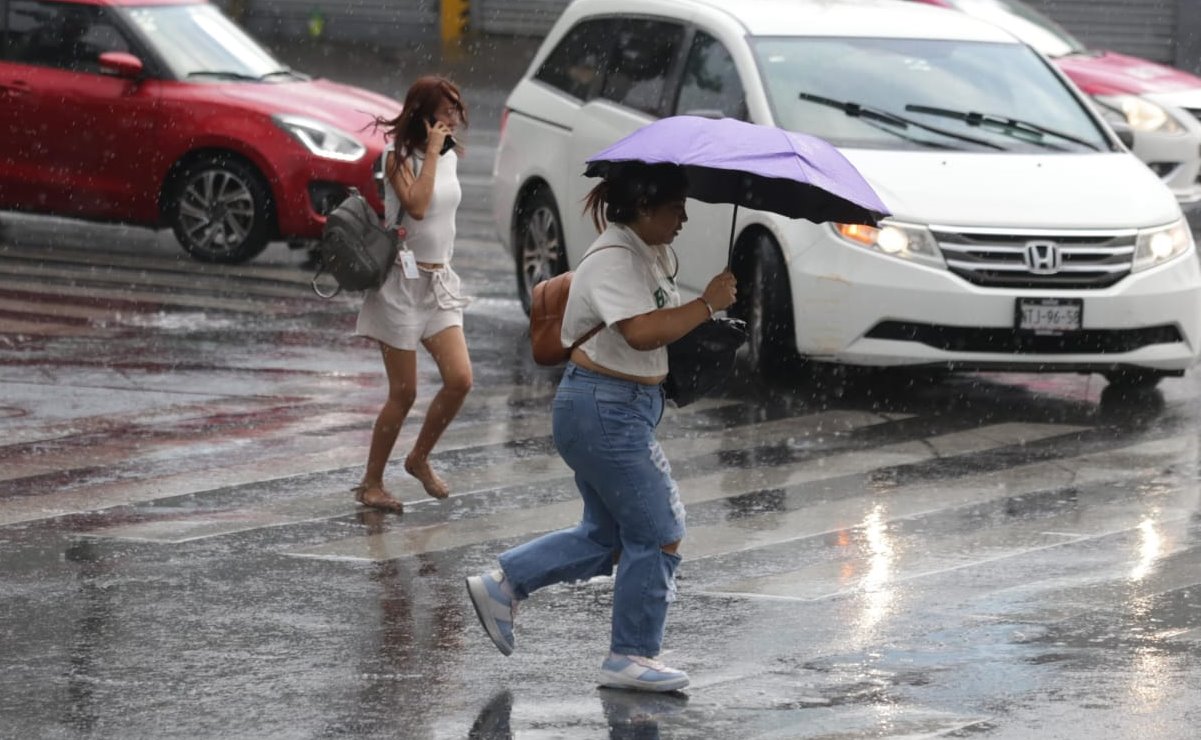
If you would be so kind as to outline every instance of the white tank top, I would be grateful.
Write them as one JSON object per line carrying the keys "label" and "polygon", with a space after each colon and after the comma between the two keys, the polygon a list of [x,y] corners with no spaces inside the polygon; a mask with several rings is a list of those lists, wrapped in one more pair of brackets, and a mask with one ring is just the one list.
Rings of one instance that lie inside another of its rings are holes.
{"label": "white tank top", "polygon": [[[457,177],[457,153],[453,149],[441,157],[438,163],[432,196],[422,220],[414,219],[406,213],[400,224],[406,231],[405,243],[418,262],[448,264],[452,259],[456,231],[456,213],[462,197],[460,184]],[[399,199],[389,181],[384,189],[385,213],[385,225],[392,225],[401,207]],[[424,155],[415,154],[403,163],[411,171],[415,168],[419,174],[424,164]],[[385,160],[388,152],[394,151],[394,145],[389,145],[384,154]]]}

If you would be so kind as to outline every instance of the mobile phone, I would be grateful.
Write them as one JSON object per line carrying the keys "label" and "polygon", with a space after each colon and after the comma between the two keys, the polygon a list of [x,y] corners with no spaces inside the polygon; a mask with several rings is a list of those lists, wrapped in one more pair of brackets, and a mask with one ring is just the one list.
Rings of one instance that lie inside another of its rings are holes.
{"label": "mobile phone", "polygon": [[[453,136],[447,135],[444,141],[443,147],[439,153],[439,157],[445,154],[458,145]],[[432,116],[427,116],[427,122],[431,127],[436,124],[436,119]]]}

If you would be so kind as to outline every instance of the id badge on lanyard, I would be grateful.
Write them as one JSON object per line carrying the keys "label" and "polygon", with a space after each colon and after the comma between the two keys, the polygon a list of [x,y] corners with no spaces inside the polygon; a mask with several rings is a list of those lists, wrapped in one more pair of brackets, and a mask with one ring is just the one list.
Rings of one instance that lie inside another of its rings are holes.
{"label": "id badge on lanyard", "polygon": [[413,252],[405,246],[399,253],[402,272],[405,278],[410,279],[415,279],[419,277],[417,262]]}

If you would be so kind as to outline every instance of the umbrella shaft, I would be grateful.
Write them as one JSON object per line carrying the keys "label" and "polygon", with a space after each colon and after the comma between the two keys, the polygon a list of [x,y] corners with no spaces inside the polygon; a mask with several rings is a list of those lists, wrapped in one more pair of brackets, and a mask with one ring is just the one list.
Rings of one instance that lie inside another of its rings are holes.
{"label": "umbrella shaft", "polygon": [[726,268],[729,269],[732,263],[732,256],[734,245],[734,239],[736,227],[736,223],[738,204],[735,202],[732,215]]}

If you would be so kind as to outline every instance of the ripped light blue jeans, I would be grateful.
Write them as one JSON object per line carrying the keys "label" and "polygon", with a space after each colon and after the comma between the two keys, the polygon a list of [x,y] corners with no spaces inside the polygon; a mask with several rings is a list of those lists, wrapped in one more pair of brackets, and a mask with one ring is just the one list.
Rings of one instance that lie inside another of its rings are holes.
{"label": "ripped light blue jeans", "polygon": [[660,548],[684,538],[685,516],[678,489],[654,431],[662,417],[664,400],[661,388],[604,376],[569,363],[556,393],[553,414],[554,443],[563,459],[572,468],[584,506],[582,520],[574,527],[547,534],[501,554],[499,562],[518,599],[546,585],[610,574],[619,555],[614,590],[610,648],[614,653],[653,657],[660,654],[668,605],[675,597],[674,575],[681,558]]}

